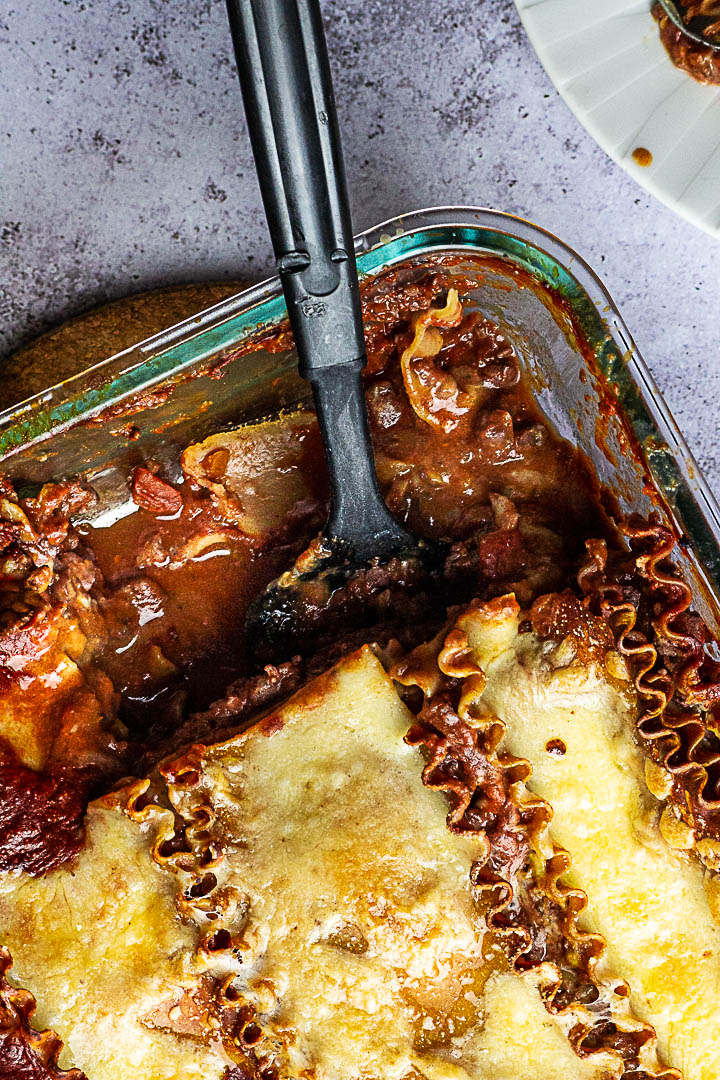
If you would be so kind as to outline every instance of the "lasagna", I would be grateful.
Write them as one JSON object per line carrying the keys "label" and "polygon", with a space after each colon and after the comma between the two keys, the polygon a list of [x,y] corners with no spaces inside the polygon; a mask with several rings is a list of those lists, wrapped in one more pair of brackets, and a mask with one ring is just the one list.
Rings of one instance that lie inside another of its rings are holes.
{"label": "lasagna", "polygon": [[716,722],[720,669],[672,556],[675,538],[658,520],[620,519],[579,453],[556,436],[534,402],[512,343],[473,307],[461,272],[450,262],[386,274],[364,292],[369,357],[366,388],[379,476],[388,506],[415,531],[447,542],[443,571],[428,583],[372,566],[349,581],[340,602],[298,633],[299,649],[267,661],[245,639],[244,612],[262,587],[310,545],[327,512],[322,454],[314,415],[305,409],[210,435],[180,454],[174,474],[147,460],[127,477],[133,512],[106,529],[91,525],[92,487],[73,477],[22,495],[5,482],[0,498],[0,1077],[9,1080],[201,1080],[717,1080],[720,1068],[715,1026],[720,1006],[720,748]]}

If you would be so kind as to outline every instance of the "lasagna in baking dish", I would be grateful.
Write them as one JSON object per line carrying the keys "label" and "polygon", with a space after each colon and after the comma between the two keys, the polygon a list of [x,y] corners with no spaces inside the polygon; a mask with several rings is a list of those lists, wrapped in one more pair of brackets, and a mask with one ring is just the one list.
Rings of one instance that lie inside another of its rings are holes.
{"label": "lasagna in baking dish", "polygon": [[267,660],[244,637],[244,611],[260,589],[309,545],[327,512],[322,456],[313,413],[301,411],[215,434],[186,448],[172,473],[147,460],[127,477],[133,512],[103,529],[90,525],[94,491],[77,478],[20,493],[4,483],[0,498],[0,1072],[1,1080],[536,1080],[716,1080],[720,1074],[720,808],[719,669],[672,556],[675,537],[656,520],[620,520],[577,451],[556,436],[534,402],[512,343],[471,305],[462,273],[449,262],[386,274],[364,292],[368,342],[367,392],[379,477],[389,506],[414,530],[449,542],[443,571],[430,582],[409,581],[402,565],[358,573],[326,619],[299,630],[300,650]]}

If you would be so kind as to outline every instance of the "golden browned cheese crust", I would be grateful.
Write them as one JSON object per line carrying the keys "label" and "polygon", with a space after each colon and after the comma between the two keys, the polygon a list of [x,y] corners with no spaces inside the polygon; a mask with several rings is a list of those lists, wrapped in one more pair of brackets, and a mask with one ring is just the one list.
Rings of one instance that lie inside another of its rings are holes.
{"label": "golden browned cheese crust", "polygon": [[[716,879],[668,824],[648,786],[648,762],[633,737],[637,705],[629,666],[607,637],[604,621],[573,604],[582,634],[566,611],[554,623],[564,631],[542,640],[522,618],[513,597],[469,609],[457,622],[439,653],[439,668],[461,684],[454,692],[458,710],[496,752],[505,770],[520,760],[515,801],[526,791],[542,798],[553,813],[545,822],[546,836],[552,842],[547,895],[571,904],[572,920],[560,918],[565,933],[598,935],[581,965],[603,996],[617,979],[634,1015],[657,1032],[660,1059],[693,1080],[712,1080],[720,1067],[713,1020],[719,1009],[717,969],[720,946]],[[512,903],[499,904],[495,916],[506,933],[516,925],[518,900],[528,889],[503,843],[494,859],[491,845],[483,884],[497,888],[498,875],[512,887]],[[437,732],[439,716],[449,707],[442,682],[425,686],[426,700],[418,720]],[[631,1075],[633,1054],[652,1070],[653,1039],[648,1026],[643,1034],[637,1027],[621,1049]],[[569,953],[555,944],[554,957],[561,985],[549,1005],[563,1009],[575,1007],[565,994]],[[578,642],[594,642],[594,655],[578,656]],[[521,948],[518,958],[535,959],[532,945]],[[581,889],[583,899],[575,905],[568,889]],[[411,666],[400,676],[422,683]],[[590,1026],[586,1036],[593,1045],[599,1033]],[[549,598],[543,604],[557,608],[562,598]],[[568,853],[558,864],[558,844]]]}
{"label": "golden browned cheese crust", "polygon": [[87,846],[74,866],[36,879],[7,877],[0,886],[0,922],[16,963],[12,975],[38,996],[37,1024],[54,1028],[65,1042],[59,1064],[82,1068],[90,1080],[128,1075],[222,1077],[231,1064],[248,1076],[387,1078],[530,1080],[539,1070],[550,1080],[612,1076],[614,1054],[577,1055],[565,1019],[548,1014],[543,1001],[550,972],[542,965],[526,975],[513,970],[479,903],[471,871],[483,849],[477,838],[446,827],[446,797],[422,779],[424,755],[404,736],[413,720],[377,659],[367,648],[349,658],[245,734],[213,747],[198,746],[163,768],[164,777],[134,784],[90,807]]}

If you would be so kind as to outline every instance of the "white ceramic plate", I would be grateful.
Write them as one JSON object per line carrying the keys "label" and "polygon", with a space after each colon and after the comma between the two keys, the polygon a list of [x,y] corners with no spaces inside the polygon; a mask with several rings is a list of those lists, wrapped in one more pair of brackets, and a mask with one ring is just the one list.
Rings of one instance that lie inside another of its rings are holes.
{"label": "white ceramic plate", "polygon": [[[652,0],[514,0],[527,32],[543,65],[564,99],[602,148],[651,193],[698,226],[720,238],[720,87],[700,84],[672,64],[659,38],[658,27],[651,15]],[[644,168],[633,159],[633,151],[639,148],[651,151],[652,163]]]}

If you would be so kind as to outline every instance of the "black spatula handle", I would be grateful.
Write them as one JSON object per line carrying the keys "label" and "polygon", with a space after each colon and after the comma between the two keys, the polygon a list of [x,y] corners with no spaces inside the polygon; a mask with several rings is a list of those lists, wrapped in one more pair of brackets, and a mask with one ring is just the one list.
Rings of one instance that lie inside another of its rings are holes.
{"label": "black spatula handle", "polygon": [[304,376],[313,368],[365,359],[365,350],[348,199],[328,60],[319,5],[311,0],[228,0],[228,8],[248,124],[269,227]]}
{"label": "black spatula handle", "polygon": [[347,542],[358,559],[374,553],[382,559],[412,540],[388,513],[377,484],[361,377],[366,358],[348,198],[326,45],[318,0],[227,0],[241,87],[264,204],[298,354],[300,373],[311,382],[328,463],[331,489],[331,511],[326,531],[331,538]]}

